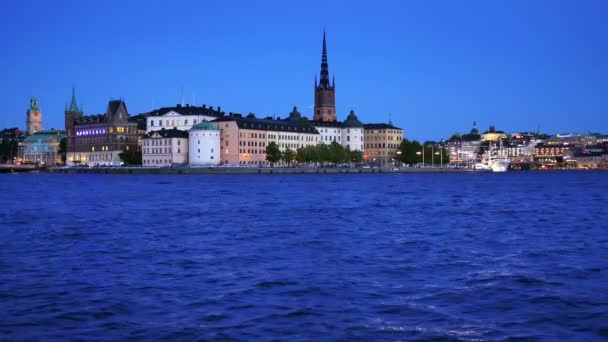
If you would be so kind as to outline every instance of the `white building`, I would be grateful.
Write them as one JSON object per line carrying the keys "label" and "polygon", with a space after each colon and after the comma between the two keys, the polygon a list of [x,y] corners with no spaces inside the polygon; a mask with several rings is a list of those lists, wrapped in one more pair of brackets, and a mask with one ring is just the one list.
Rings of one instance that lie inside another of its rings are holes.
{"label": "white building", "polygon": [[364,128],[363,124],[359,120],[352,109],[346,120],[342,124],[341,130],[342,146],[351,150],[352,151],[364,151]]}
{"label": "white building", "polygon": [[193,166],[208,165],[220,165],[220,131],[217,125],[206,121],[203,121],[193,126],[189,132],[189,164]]}
{"label": "white building", "polygon": [[[348,147],[351,151],[364,151],[364,129],[363,125],[358,119],[353,110],[344,122],[311,121],[310,122],[319,134],[317,143],[326,144],[330,144],[335,141],[344,147]],[[296,122],[300,121],[303,119],[295,106],[293,110],[290,114],[288,120]]]}
{"label": "white building", "polygon": [[201,107],[186,105],[185,106],[179,105],[175,107],[166,107],[144,114],[146,117],[146,133],[159,130],[163,128],[169,130],[175,128],[179,130],[188,131],[195,125],[204,121],[211,121],[223,115],[219,106],[215,111],[212,106],[207,108],[205,104]]}
{"label": "white building", "polygon": [[174,128],[169,130],[163,129],[151,132],[142,140],[142,162],[144,167],[165,167],[175,165],[184,165],[188,163],[188,132]]}
{"label": "white building", "polygon": [[352,109],[347,119],[343,122],[334,122],[312,121],[312,124],[320,134],[320,139],[319,143],[326,144],[330,144],[335,141],[345,147],[347,147],[352,150],[364,151],[364,128],[362,123],[358,119],[354,112]]}

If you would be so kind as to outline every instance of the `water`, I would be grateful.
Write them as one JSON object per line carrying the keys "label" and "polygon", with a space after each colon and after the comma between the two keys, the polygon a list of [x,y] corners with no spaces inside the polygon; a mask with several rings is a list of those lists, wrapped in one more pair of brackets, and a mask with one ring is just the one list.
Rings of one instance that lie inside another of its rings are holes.
{"label": "water", "polygon": [[81,339],[258,340],[410,340],[414,339],[493,340],[513,339],[608,340],[608,173],[526,172],[501,174],[225,175],[60,175],[48,174],[0,175],[0,339],[17,340]]}

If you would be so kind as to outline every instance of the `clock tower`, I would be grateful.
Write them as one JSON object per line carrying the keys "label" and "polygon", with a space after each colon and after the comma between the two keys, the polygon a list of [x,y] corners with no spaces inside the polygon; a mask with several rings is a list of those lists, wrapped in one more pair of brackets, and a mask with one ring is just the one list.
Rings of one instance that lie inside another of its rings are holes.
{"label": "clock tower", "polygon": [[30,101],[30,108],[26,112],[26,129],[27,135],[31,135],[38,132],[42,131],[42,113],[38,107],[38,100],[33,96]]}

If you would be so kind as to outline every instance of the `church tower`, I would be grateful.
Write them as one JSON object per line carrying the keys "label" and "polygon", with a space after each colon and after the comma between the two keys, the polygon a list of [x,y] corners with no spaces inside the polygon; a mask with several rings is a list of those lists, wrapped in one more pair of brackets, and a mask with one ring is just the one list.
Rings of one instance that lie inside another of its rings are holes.
{"label": "church tower", "polygon": [[30,108],[26,112],[26,127],[27,135],[31,135],[38,132],[42,131],[42,113],[38,107],[38,102],[36,98],[32,97],[30,101]]}
{"label": "church tower", "polygon": [[322,59],[320,76],[320,80],[318,84],[315,76],[315,102],[313,120],[316,121],[323,121],[334,122],[336,121],[335,96],[335,83],[333,79],[330,86],[327,57],[326,38],[325,31],[323,37]]}
{"label": "church tower", "polygon": [[67,152],[74,152],[75,141],[74,124],[75,120],[82,118],[83,114],[82,107],[79,108],[76,101],[75,93],[75,89],[73,87],[72,92],[72,96],[70,106],[65,108],[65,119],[66,141],[66,148]]}

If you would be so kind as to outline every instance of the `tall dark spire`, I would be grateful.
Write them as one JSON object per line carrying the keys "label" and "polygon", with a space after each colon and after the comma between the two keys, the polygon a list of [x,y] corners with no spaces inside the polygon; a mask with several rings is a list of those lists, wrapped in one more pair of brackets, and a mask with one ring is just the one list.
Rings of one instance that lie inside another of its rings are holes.
{"label": "tall dark spire", "polygon": [[72,96],[70,105],[69,110],[71,112],[79,112],[79,109],[76,100],[75,92],[75,88],[73,86],[72,92]]}
{"label": "tall dark spire", "polygon": [[319,87],[322,88],[330,88],[329,76],[328,67],[327,55],[326,40],[326,34],[324,30],[323,38],[322,59],[320,77]]}

